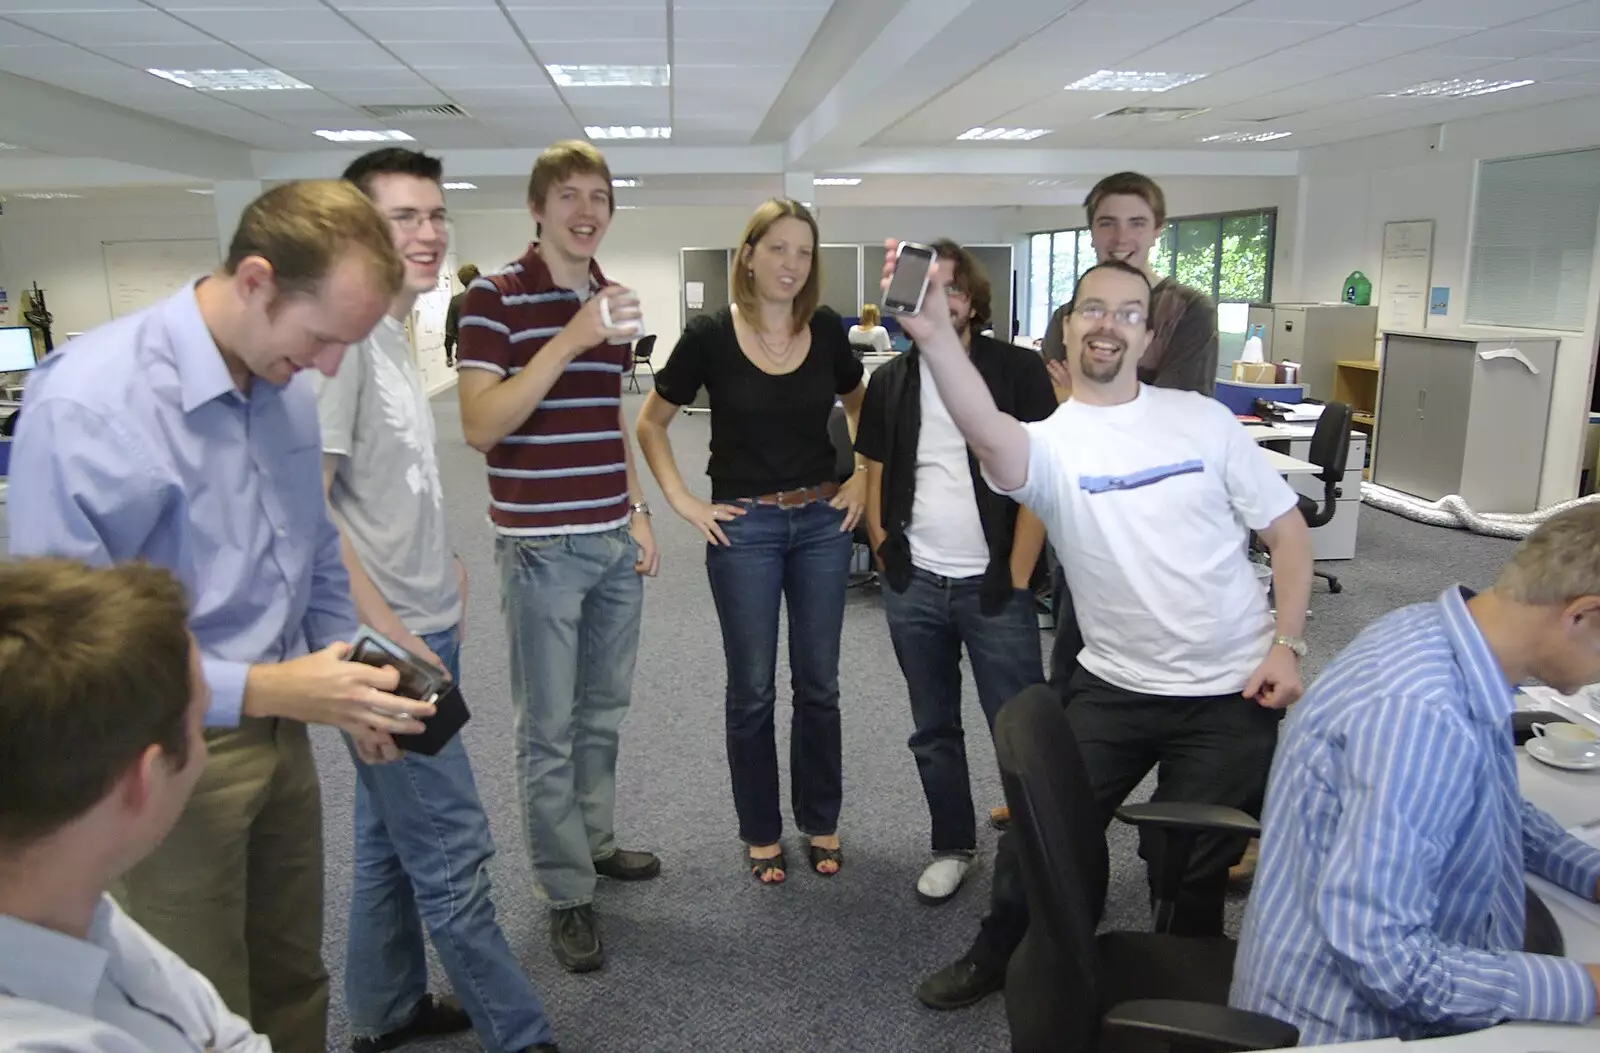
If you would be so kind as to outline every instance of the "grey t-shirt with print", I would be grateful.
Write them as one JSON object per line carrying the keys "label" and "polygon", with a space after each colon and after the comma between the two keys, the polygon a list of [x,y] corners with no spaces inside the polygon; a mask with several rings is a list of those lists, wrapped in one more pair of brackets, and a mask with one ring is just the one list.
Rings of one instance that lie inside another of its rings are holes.
{"label": "grey t-shirt with print", "polygon": [[410,357],[408,338],[402,323],[387,314],[364,342],[349,347],[334,378],[318,377],[318,406],[324,453],[341,455],[330,493],[331,510],[380,594],[410,631],[419,635],[453,628],[460,620],[460,592],[445,527],[432,412],[419,375]]}

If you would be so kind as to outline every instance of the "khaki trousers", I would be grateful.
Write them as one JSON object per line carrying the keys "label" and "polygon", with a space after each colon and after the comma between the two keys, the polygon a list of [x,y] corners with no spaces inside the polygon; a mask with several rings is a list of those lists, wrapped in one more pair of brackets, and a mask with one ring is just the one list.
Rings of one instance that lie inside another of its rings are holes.
{"label": "khaki trousers", "polygon": [[306,726],[291,720],[244,718],[239,728],[207,732],[209,760],[183,815],[160,847],[126,875],[115,892],[126,912],[214,984],[226,1004],[269,1038],[275,1053],[326,1053],[327,973],[321,958],[324,881],[320,791]]}

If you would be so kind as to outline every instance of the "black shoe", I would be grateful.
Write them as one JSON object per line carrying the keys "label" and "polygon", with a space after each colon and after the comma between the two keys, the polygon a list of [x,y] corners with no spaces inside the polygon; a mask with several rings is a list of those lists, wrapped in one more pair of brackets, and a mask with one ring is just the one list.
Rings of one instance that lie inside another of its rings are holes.
{"label": "black shoe", "polygon": [[410,1023],[379,1036],[352,1039],[351,1046],[353,1053],[382,1053],[418,1039],[462,1032],[472,1028],[471,1021],[458,1000],[452,996],[438,998],[426,993]]}
{"label": "black shoe", "polygon": [[659,875],[661,868],[659,858],[649,852],[624,850],[620,849],[605,859],[593,862],[596,875],[622,881],[639,881],[648,880]]}
{"label": "black shoe", "polygon": [[969,955],[965,955],[954,963],[929,976],[917,986],[916,995],[925,1006],[938,1010],[955,1010],[973,1005],[989,995],[1003,989],[1005,981],[1005,968],[980,963]]}
{"label": "black shoe", "polygon": [[550,940],[553,953],[563,968],[570,972],[581,973],[597,970],[603,965],[603,950],[592,905],[586,904],[574,907],[550,911]]}

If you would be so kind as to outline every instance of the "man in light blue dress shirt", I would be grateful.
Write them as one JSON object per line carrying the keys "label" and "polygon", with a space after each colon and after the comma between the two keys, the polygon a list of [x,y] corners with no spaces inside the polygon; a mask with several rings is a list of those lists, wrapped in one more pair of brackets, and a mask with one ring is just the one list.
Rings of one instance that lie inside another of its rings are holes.
{"label": "man in light blue dress shirt", "polygon": [[1521,545],[1492,588],[1476,596],[1453,586],[1435,602],[1402,609],[1374,623],[1327,667],[1286,725],[1268,786],[1260,860],[1241,935],[1231,1003],[1297,1025],[1303,1045],[1394,1037],[1411,1040],[1518,1020],[1582,1023],[1596,1016],[1600,966],[1525,951],[1525,869],[1591,901],[1600,896],[1600,855],[1521,797],[1510,725],[1515,684],[1535,678],[1566,693],[1600,680],[1600,506],[1587,504],[1547,521]]}
{"label": "man in light blue dress shirt", "polygon": [[226,1007],[212,985],[125,915],[104,891],[117,876],[159,844],[180,814],[207,761],[203,729],[209,693],[194,640],[186,628],[186,592],[172,574],[144,563],[94,569],[72,560],[35,559],[0,565],[0,812],[0,1053],[270,1053],[269,1041]]}
{"label": "man in light blue dress shirt", "polygon": [[351,733],[370,760],[394,759],[392,733],[417,732],[433,708],[393,696],[397,673],[341,660],[356,623],[338,540],[323,503],[317,407],[306,368],[334,374],[347,346],[365,337],[399,287],[401,271],[384,217],[349,183],[326,181],[280,185],[246,207],[222,268],[153,306],[77,338],[41,363],[30,381],[11,459],[9,501],[12,555],[56,554],[98,564],[144,559],[172,570],[189,589],[190,617],[211,695],[207,718],[211,762],[181,820],[159,849],[127,873],[117,895],[132,917],[214,983],[228,1005],[269,1036],[278,1053],[325,1053],[327,975],[321,959],[323,877],[319,789],[305,723],[329,723]]}

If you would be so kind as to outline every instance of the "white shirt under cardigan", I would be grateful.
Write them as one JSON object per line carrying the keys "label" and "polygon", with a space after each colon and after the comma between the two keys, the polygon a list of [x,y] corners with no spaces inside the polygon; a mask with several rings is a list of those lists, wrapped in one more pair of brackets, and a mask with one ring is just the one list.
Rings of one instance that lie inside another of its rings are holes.
{"label": "white shirt under cardigan", "polygon": [[97,906],[86,941],[0,914],[0,1053],[272,1053],[268,1040],[225,1006],[213,985],[124,914],[108,895]]}
{"label": "white shirt under cardigan", "polygon": [[979,579],[985,574],[991,557],[979,513],[965,438],[956,427],[939,392],[931,370],[920,369],[920,420],[915,466],[915,481],[912,517],[905,531],[913,565],[930,573],[951,579]]}
{"label": "white shirt under cardigan", "polygon": [[1093,406],[1070,398],[1047,420],[1028,424],[1029,458],[1026,482],[1008,494],[1043,519],[1064,569],[1085,644],[1078,661],[1087,671],[1125,690],[1156,696],[1193,697],[1240,692],[1271,646],[1275,628],[1264,591],[1247,559],[1248,531],[1261,529],[1294,507],[1298,499],[1225,405],[1199,393],[1141,386],[1135,400],[1115,406]]}

